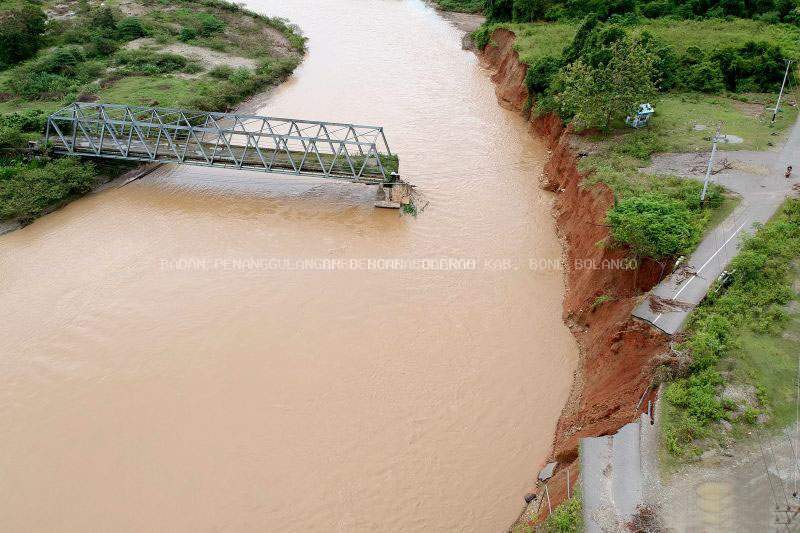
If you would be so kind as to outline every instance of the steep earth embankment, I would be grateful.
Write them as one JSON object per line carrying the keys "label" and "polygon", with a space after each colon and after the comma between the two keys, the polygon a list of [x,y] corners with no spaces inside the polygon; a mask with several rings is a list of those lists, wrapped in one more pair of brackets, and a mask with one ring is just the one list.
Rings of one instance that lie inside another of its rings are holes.
{"label": "steep earth embankment", "polygon": [[[569,399],[558,422],[551,457],[564,466],[576,460],[579,438],[613,433],[636,416],[642,395],[650,386],[654,369],[668,350],[668,339],[661,331],[630,316],[638,295],[654,286],[663,274],[661,265],[649,261],[637,265],[629,257],[628,250],[601,245],[610,242],[609,230],[604,223],[606,212],[614,203],[613,193],[605,184],[583,185],[584,177],[577,168],[577,155],[571,144],[572,136],[557,117],[550,115],[531,119],[531,130],[548,143],[551,153],[542,178],[542,187],[555,193],[554,212],[558,232],[563,241],[566,276],[566,291],[563,307],[564,319],[579,343],[581,357]],[[481,56],[484,65],[493,71],[491,79],[495,83],[498,100],[502,106],[523,112],[528,95],[524,81],[526,70],[514,48],[515,35],[510,31],[498,28]],[[550,497],[560,501],[565,495],[564,476],[555,476],[550,487]]]}

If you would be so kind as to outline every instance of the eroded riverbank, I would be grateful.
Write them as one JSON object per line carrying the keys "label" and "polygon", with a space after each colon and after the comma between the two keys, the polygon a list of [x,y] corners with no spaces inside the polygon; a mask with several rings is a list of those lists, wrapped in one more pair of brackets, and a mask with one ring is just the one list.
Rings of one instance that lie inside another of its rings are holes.
{"label": "eroded riverbank", "polygon": [[460,33],[422,2],[359,2],[350,9],[339,0],[302,2],[251,2],[250,9],[291,19],[310,37],[308,58],[259,110],[265,114],[383,124],[393,150],[404,155],[401,173],[425,191],[432,204],[417,220],[372,208],[373,188],[298,178],[187,168],[154,174],[124,187],[85,197],[0,240],[1,304],[12,311],[0,328],[3,373],[0,424],[15,430],[3,443],[2,525],[9,529],[198,529],[476,531],[502,530],[517,516],[522,498],[550,449],[554,427],[567,396],[576,359],[576,344],[560,318],[564,287],[550,194],[541,190],[536,179],[548,156],[542,144],[528,135],[526,121],[513,111],[497,109],[492,86],[473,55],[460,50]]}
{"label": "eroded riverbank", "polygon": [[[567,477],[560,471],[577,463],[579,438],[610,434],[637,417],[643,400],[653,381],[653,369],[664,361],[662,357],[668,350],[668,339],[662,332],[631,316],[640,294],[652,288],[663,274],[661,266],[654,262],[630,263],[628,250],[598,245],[611,238],[604,217],[614,201],[613,192],[603,184],[583,186],[584,175],[577,168],[578,155],[573,148],[571,136],[557,116],[530,117],[531,132],[550,146],[549,157],[541,177],[542,187],[557,194],[553,212],[564,249],[567,292],[563,304],[563,317],[578,342],[581,353],[569,396],[557,425],[550,458],[560,463],[558,473],[548,485],[552,504],[559,504],[567,495]],[[515,33],[504,29],[493,31],[492,39],[480,57],[492,71],[498,104],[527,116],[524,108],[528,95],[524,81],[527,67],[521,62],[514,48]],[[535,513],[536,501],[520,518],[520,523],[527,523]],[[598,298],[614,295],[600,307],[596,305]],[[578,468],[571,468],[574,477]]]}

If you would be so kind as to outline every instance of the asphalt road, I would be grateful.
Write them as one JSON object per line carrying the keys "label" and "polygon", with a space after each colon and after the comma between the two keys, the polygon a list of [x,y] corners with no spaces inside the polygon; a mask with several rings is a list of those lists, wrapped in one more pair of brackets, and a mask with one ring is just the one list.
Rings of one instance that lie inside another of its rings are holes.
{"label": "asphalt road", "polygon": [[[678,269],[653,288],[635,309],[633,315],[649,322],[671,336],[681,329],[690,311],[704,298],[710,287],[737,253],[743,236],[754,233],[754,224],[768,221],[781,205],[786,197],[792,194],[792,186],[800,181],[800,119],[793,127],[786,142],[780,150],[767,152],[736,152],[718,151],[716,159],[720,162],[724,157],[738,168],[746,168],[747,171],[732,169],[723,171],[712,177],[717,183],[741,196],[742,200],[735,210],[721,223],[707,234],[693,253]],[[665,168],[665,161],[655,161],[653,167],[644,171],[663,172],[668,169],[672,173],[693,179],[703,180],[703,173],[687,174],[691,160],[697,161],[698,157],[709,158],[707,154],[663,155],[667,165],[672,164],[678,168]],[[796,170],[791,179],[784,178],[785,168],[791,164]]]}

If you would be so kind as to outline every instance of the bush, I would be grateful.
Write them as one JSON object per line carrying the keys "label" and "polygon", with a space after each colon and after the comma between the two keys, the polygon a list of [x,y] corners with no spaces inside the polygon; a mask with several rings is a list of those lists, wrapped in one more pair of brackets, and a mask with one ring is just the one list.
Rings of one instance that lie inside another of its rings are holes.
{"label": "bush", "polygon": [[513,0],[486,0],[486,4],[484,12],[488,22],[511,21],[513,18]]}
{"label": "bush", "polygon": [[180,40],[186,42],[199,37],[209,37],[224,30],[225,26],[225,22],[212,14],[201,12],[194,12],[186,9],[182,9],[175,13],[185,23],[180,32]]}
{"label": "bush", "polygon": [[718,64],[710,61],[704,61],[694,65],[686,66],[683,71],[682,76],[682,84],[687,90],[708,93],[719,93],[725,89],[722,72]]}
{"label": "bush", "polygon": [[530,22],[540,20],[544,17],[545,12],[548,6],[548,0],[513,0],[512,11],[512,17],[515,22]]}
{"label": "bush", "polygon": [[472,32],[472,37],[473,41],[476,47],[480,50],[484,50],[489,43],[490,37],[490,30],[488,25],[482,25]]}
{"label": "bush", "polygon": [[576,533],[584,530],[583,523],[583,513],[581,493],[576,490],[574,495],[570,499],[563,502],[555,508],[544,523],[542,529],[546,533]]}
{"label": "bush", "polygon": [[734,47],[725,48],[714,54],[714,59],[719,63],[725,85],[728,90],[736,92],[754,91],[769,92],[774,91],[781,82],[785,67],[785,58],[779,46],[765,42],[757,42],[751,41],[738,48]]}
{"label": "bush", "polygon": [[33,56],[41,45],[46,23],[46,15],[39,4],[28,1],[20,2],[4,2],[0,10],[0,25],[2,29],[0,33],[0,69],[10,66]]}
{"label": "bush", "polygon": [[183,42],[188,42],[196,38],[198,34],[197,30],[192,27],[187,26],[182,28],[179,35],[179,39]]}
{"label": "bush", "polygon": [[717,389],[723,382],[721,375],[713,369],[707,369],[692,375],[687,379],[682,379],[669,384],[665,391],[665,399],[674,406],[683,408],[690,417],[702,423],[717,421],[725,417],[725,410],[719,393]]}
{"label": "bush", "polygon": [[154,75],[179,71],[190,72],[196,72],[200,67],[194,62],[188,60],[183,56],[171,53],[162,53],[141,49],[134,50],[125,50],[118,53],[113,60],[115,64],[122,67],[125,72],[133,74]]}
{"label": "bush", "polygon": [[206,13],[198,13],[197,16],[200,26],[199,34],[205,37],[224,31],[225,26],[225,22],[221,20],[212,14]]}
{"label": "bush", "polygon": [[614,144],[612,150],[617,153],[630,156],[642,161],[649,161],[651,154],[664,150],[663,144],[660,138],[656,134],[651,131],[635,131],[624,136],[621,142]]}
{"label": "bush", "polygon": [[76,195],[84,194],[90,190],[95,180],[95,171],[92,163],[82,164],[78,159],[65,158],[45,163],[17,164],[0,168],[0,219],[18,218],[27,220],[39,215],[47,208]]}
{"label": "bush", "polygon": [[551,85],[552,81],[562,66],[561,60],[550,56],[546,56],[538,59],[528,67],[525,78],[525,83],[527,87],[529,95],[534,95],[544,93]]}
{"label": "bush", "polygon": [[116,30],[116,22],[114,14],[111,8],[107,6],[102,6],[90,11],[88,19],[89,19],[89,27],[92,31],[110,34]]}
{"label": "bush", "polygon": [[26,137],[23,133],[20,128],[14,125],[2,123],[0,126],[0,149],[19,149],[24,147],[27,141]]}
{"label": "bush", "polygon": [[20,112],[16,112],[3,115],[0,118],[0,125],[13,127],[24,133],[43,133],[47,122],[47,114],[40,110],[36,109]]}
{"label": "bush", "polygon": [[142,25],[141,20],[137,17],[130,16],[123,19],[117,24],[117,33],[120,39],[127,41],[133,40],[147,35],[147,33]]}
{"label": "bush", "polygon": [[694,222],[692,214],[686,206],[674,200],[667,199],[659,195],[646,194],[622,200],[607,213],[607,221],[611,228],[611,235],[616,242],[629,246],[632,252],[639,257],[649,257],[659,260],[685,253],[700,240],[701,228]]}
{"label": "bush", "polygon": [[100,75],[104,69],[104,65],[96,61],[87,61],[80,47],[71,45],[59,47],[40,57],[17,67],[13,70],[8,83],[12,90],[22,97],[32,100],[43,98],[53,99],[61,97],[70,92],[77,92],[81,84]]}

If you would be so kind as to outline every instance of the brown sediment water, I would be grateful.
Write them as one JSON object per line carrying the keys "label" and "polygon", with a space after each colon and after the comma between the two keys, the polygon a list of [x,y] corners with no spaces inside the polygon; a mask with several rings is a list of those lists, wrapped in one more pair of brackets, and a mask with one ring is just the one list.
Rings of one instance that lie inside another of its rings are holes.
{"label": "brown sediment water", "polygon": [[460,50],[460,33],[422,1],[370,0],[249,1],[250,9],[296,22],[309,38],[309,55],[293,76],[266,99],[260,114],[384,125],[392,149],[400,154],[402,176],[416,184],[431,204],[418,219],[372,208],[374,188],[307,178],[192,167],[168,167],[129,185],[85,197],[0,240],[0,531],[207,531],[501,531],[513,521],[552,442],[554,427],[569,390],[576,357],[575,342],[562,321],[563,273],[557,266],[561,251],[550,214],[551,198],[537,186],[546,151],[528,134],[524,118],[497,106],[491,82],[472,54]]}

